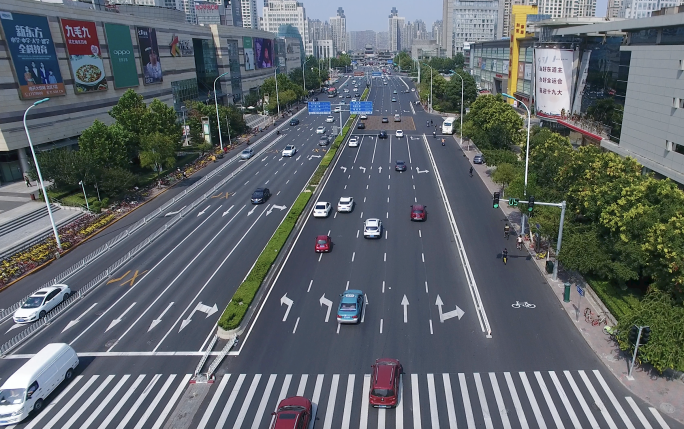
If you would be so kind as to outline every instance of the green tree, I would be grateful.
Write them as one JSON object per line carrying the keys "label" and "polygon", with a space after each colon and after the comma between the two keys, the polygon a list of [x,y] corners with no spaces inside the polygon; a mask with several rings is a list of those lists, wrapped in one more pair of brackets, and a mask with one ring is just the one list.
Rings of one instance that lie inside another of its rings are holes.
{"label": "green tree", "polygon": [[477,98],[475,102],[471,105],[471,109],[467,119],[468,126],[464,125],[464,133],[468,130],[469,136],[474,140],[476,144],[482,148],[507,148],[513,145],[520,145],[524,140],[523,127],[523,122],[519,115],[503,99],[501,95],[485,95]]}
{"label": "green tree", "polygon": [[101,168],[118,166],[123,167],[127,165],[129,160],[127,154],[126,141],[121,139],[121,135],[115,130],[114,132],[105,124],[96,119],[91,126],[85,129],[79,137],[79,149],[85,153],[90,154],[97,166]]}
{"label": "green tree", "polygon": [[[445,111],[460,113],[461,105],[461,88],[463,83],[463,91],[464,113],[465,115],[465,108],[475,101],[477,97],[477,88],[473,77],[468,73],[461,70],[456,71],[457,75],[451,76],[450,80],[446,83],[445,93],[443,99],[444,101],[449,103],[451,108]],[[459,76],[463,77],[463,81],[458,77]]]}
{"label": "green tree", "polygon": [[119,167],[115,167],[113,168],[109,168],[103,171],[102,176],[98,185],[100,192],[104,195],[117,195],[134,186],[137,182],[136,176],[127,169]]}
{"label": "green tree", "polygon": [[463,54],[459,52],[456,55],[454,58],[454,67],[460,69],[461,69],[464,67],[465,59]]}
{"label": "green tree", "polygon": [[[207,117],[209,121],[211,133],[211,140],[214,145],[219,145],[218,127],[217,123],[216,108],[214,105],[209,105],[199,102],[186,102],[187,116],[186,124],[190,127],[190,138],[193,144],[200,144],[204,142],[204,136],[202,126],[202,117]],[[233,106],[227,106],[219,105],[218,109],[221,122],[221,133],[225,147],[229,143],[229,137],[232,139],[247,131],[247,127],[243,117],[242,112]],[[226,126],[227,122],[230,128]]]}
{"label": "green tree", "polygon": [[150,168],[159,174],[165,168],[172,168],[175,164],[175,152],[177,143],[169,136],[159,132],[155,132],[145,138],[142,144],[140,154],[140,163],[143,168]]}
{"label": "green tree", "polygon": [[492,175],[492,180],[496,183],[501,184],[504,190],[519,174],[516,168],[511,164],[503,163],[498,165],[496,169]]}
{"label": "green tree", "polygon": [[653,277],[658,288],[671,294],[680,305],[684,299],[684,217],[681,213],[677,213],[666,222],[653,225],[648,232],[643,248],[648,253],[649,271]]}
{"label": "green tree", "polygon": [[140,145],[140,136],[144,134],[144,130],[146,130],[147,112],[147,107],[144,102],[142,95],[137,94],[133,89],[128,89],[120,98],[116,105],[110,110],[109,115],[116,120],[116,124],[119,128],[121,133],[126,136],[125,140],[129,159],[133,159],[137,156]]}
{"label": "green tree", "polygon": [[[529,168],[535,172],[540,185],[550,188],[556,189],[555,182],[557,176],[560,171],[572,158],[574,154],[569,139],[551,131],[546,128],[537,128],[532,130],[530,138]],[[526,148],[524,144],[522,150],[525,154]]]}

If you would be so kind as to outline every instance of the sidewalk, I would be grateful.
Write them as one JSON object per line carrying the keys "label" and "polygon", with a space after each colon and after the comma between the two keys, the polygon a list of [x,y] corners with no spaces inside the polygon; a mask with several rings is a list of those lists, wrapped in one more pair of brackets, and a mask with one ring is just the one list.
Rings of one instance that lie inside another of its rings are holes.
{"label": "sidewalk", "polygon": [[[595,295],[588,284],[578,274],[568,272],[559,267],[557,280],[552,280],[552,274],[547,274],[545,268],[545,259],[537,259],[533,251],[530,251],[533,261],[555,293],[560,305],[575,324],[587,343],[613,374],[626,388],[661,412],[684,424],[684,381],[681,374],[676,378],[659,375],[657,371],[635,367],[632,373],[633,380],[627,379],[631,355],[627,356],[618,347],[609,336],[603,333],[602,326],[597,327],[585,322],[583,314],[585,308],[590,307],[594,313],[605,311],[609,314],[601,302]],[[489,166],[472,164],[473,157],[480,152],[472,144],[469,151],[467,144],[461,148],[479,177],[491,192],[500,191],[500,186],[491,180]],[[521,216],[519,210],[511,208],[504,202],[500,207],[518,234],[521,229]],[[564,286],[566,282],[571,284],[570,302],[563,302]],[[578,299],[577,284],[584,289],[585,295],[581,300],[580,309],[577,308]],[[611,314],[610,319],[615,325],[615,320]],[[529,242],[524,243],[529,251]],[[458,143],[458,137],[454,135],[454,140]]]}

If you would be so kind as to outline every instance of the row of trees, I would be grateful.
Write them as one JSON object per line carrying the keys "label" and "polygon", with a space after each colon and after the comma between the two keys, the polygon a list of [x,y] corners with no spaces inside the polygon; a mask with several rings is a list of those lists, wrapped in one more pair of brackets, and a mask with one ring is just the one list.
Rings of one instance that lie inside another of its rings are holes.
{"label": "row of trees", "polygon": [[[464,57],[462,53],[458,53],[453,58],[433,57],[429,59],[420,61],[421,63],[425,63],[432,67],[440,73],[447,74],[454,70],[462,69],[464,65]],[[411,57],[410,53],[403,51],[395,55],[393,62],[400,67],[402,71],[413,72],[417,70],[416,62]]]}
{"label": "row of trees", "polygon": [[[530,140],[529,167],[527,195],[534,195],[537,201],[567,202],[562,249],[557,259],[568,269],[576,270],[589,278],[607,280],[619,288],[640,287],[648,292],[642,304],[628,311],[620,321],[621,330],[627,332],[631,323],[659,325],[648,345],[644,347],[643,354],[659,371],[668,368],[684,369],[681,348],[684,344],[684,324],[682,306],[684,299],[684,228],[684,193],[670,180],[658,180],[642,173],[642,166],[632,158],[623,158],[594,146],[585,146],[575,150],[568,139],[545,128],[534,128]],[[524,160],[510,150],[516,145],[525,153],[525,130],[521,119],[499,94],[478,97],[464,123],[464,134],[471,138],[485,154],[489,164],[496,164],[493,179],[507,186],[507,197],[523,196],[524,178]],[[556,238],[559,227],[559,213],[557,208],[535,206],[533,224],[539,224],[545,236]],[[670,341],[678,335],[679,341]],[[622,347],[630,347],[623,341]]]}
{"label": "row of trees", "polygon": [[[463,95],[464,109],[476,100],[477,96],[477,88],[473,76],[459,68],[448,80],[438,72],[437,68],[432,68],[421,64],[421,82],[419,86],[419,91],[421,100],[429,100],[431,92],[431,78],[432,76],[432,83],[433,108],[438,111],[445,112],[460,112],[461,108],[461,88],[463,82]],[[458,77],[463,77],[463,81]]]}

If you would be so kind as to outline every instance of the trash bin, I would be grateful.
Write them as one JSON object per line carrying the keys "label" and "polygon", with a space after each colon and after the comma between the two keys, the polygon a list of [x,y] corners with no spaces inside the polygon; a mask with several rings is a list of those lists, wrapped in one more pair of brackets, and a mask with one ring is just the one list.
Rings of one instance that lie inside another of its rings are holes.
{"label": "trash bin", "polygon": [[36,195],[33,193],[31,193],[30,196],[31,200],[35,200],[34,201],[36,200]]}
{"label": "trash bin", "polygon": [[545,264],[546,270],[546,272],[549,274],[553,273],[554,266],[554,262],[549,260],[550,261],[546,261],[546,266]]}

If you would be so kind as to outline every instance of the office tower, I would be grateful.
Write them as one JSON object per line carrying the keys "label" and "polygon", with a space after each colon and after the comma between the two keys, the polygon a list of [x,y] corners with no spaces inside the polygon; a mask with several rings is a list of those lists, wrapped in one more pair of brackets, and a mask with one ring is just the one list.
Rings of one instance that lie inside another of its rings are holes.
{"label": "office tower", "polygon": [[377,32],[374,46],[376,47],[376,52],[383,51],[388,51],[389,49],[389,33],[385,31],[386,32]]}
{"label": "office tower", "polygon": [[651,16],[651,12],[659,10],[663,8],[678,6],[684,4],[683,0],[622,0],[622,3],[619,14],[619,18],[631,19],[649,17]]}
{"label": "office tower", "polygon": [[[538,8],[539,14],[549,15],[553,18],[564,18],[587,17],[591,17],[595,16],[596,6],[596,0],[579,0],[571,2],[564,0],[538,0]],[[647,3],[656,3],[658,0],[652,0]]]}
{"label": "office tower", "polygon": [[277,33],[280,26],[285,24],[289,24],[297,28],[299,32],[303,37],[304,44],[307,56],[312,54],[309,37],[308,23],[305,10],[303,4],[294,0],[267,0],[264,5],[262,21],[263,27],[259,29],[274,33]]}
{"label": "office tower", "polygon": [[347,45],[346,32],[346,19],[343,8],[339,7],[337,10],[337,16],[329,18],[330,26],[332,30],[332,36],[334,43],[334,49],[338,52],[346,52],[348,49]]}
{"label": "office tower", "polygon": [[257,5],[256,0],[238,0],[241,4],[241,8],[243,24],[243,27],[258,29],[259,27],[259,18],[257,10]]}
{"label": "office tower", "polygon": [[389,16],[388,22],[389,42],[389,52],[398,52],[403,49],[402,45],[401,34],[404,29],[405,25],[405,18],[398,16],[398,10],[394,7],[393,7]]}

